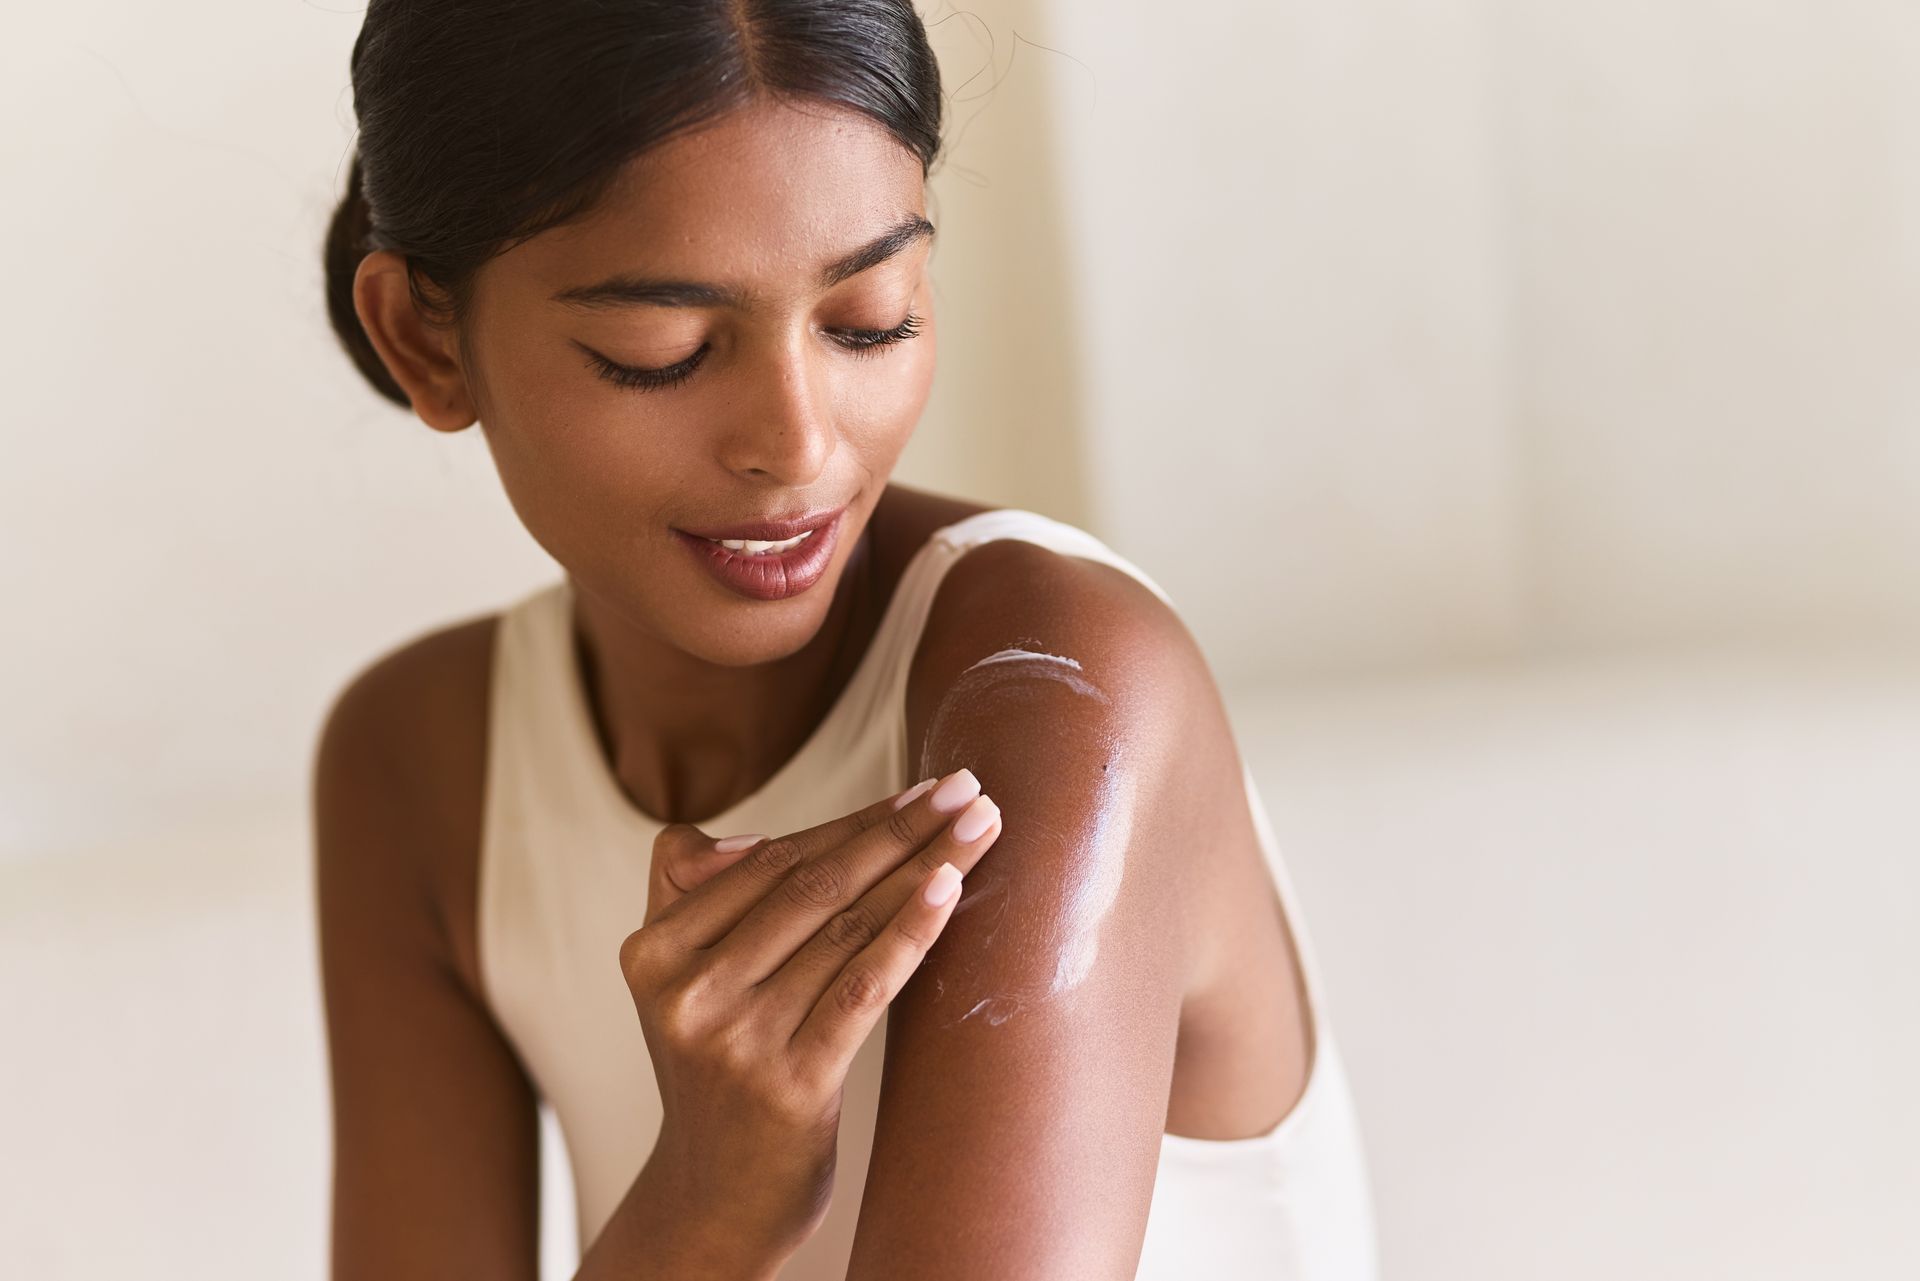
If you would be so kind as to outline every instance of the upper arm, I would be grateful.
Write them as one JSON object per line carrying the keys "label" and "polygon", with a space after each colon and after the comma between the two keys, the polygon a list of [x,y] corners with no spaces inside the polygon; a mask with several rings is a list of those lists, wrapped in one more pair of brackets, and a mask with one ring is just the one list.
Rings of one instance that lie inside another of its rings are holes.
{"label": "upper arm", "polygon": [[1002,833],[966,878],[960,903],[918,971],[889,1007],[881,1097],[849,1276],[1132,1278],[1138,1262],[1166,1117],[1181,1002],[1196,964],[1192,925],[1197,897],[1181,856],[1210,839],[1184,795],[1195,795],[1182,711],[1212,693],[1204,660],[1176,615],[1144,586],[1113,567],[1005,539],[969,551],[942,582],[909,682],[909,744],[922,747],[914,778],[970,767],[1002,810]]}
{"label": "upper arm", "polygon": [[338,1281],[406,1276],[528,1281],[538,1274],[538,1116],[536,1098],[516,1058],[451,959],[430,871],[449,838],[445,784],[424,766],[427,734],[459,733],[456,714],[433,693],[431,638],[369,666],[335,699],[311,762],[315,885],[332,1097],[333,1149],[330,1274]]}

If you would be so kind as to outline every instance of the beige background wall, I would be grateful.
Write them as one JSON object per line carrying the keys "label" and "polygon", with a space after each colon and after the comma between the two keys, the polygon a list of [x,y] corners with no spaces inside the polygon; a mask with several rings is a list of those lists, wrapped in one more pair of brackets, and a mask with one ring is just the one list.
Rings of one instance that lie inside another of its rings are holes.
{"label": "beige background wall", "polygon": [[[1911,783],[1920,752],[1920,9],[1861,0],[1252,3],[1175,7],[1057,1],[928,7],[958,143],[934,187],[942,369],[901,479],[1086,524],[1167,586],[1214,661],[1306,901],[1375,1155],[1386,1261],[1403,1278],[1910,1276],[1920,1260],[1893,1217],[1920,1193],[1920,1137],[1902,1083],[1919,1075]],[[0,1239],[35,1277],[321,1275],[326,1113],[305,884],[304,769],[325,701],[362,662],[426,628],[488,610],[558,572],[506,507],[478,433],[442,438],[373,397],[334,348],[319,299],[318,241],[344,170],[355,11],[287,2],[74,0],[17,18],[0,47],[0,259],[11,298],[0,323],[0,1027],[0,1087],[16,1104],[0,1135]]]}

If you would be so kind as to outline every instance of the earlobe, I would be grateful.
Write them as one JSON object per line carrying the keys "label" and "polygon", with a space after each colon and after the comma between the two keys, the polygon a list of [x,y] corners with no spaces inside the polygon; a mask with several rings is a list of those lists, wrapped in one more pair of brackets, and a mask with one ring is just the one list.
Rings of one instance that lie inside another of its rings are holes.
{"label": "earlobe", "polygon": [[406,393],[417,416],[434,430],[453,433],[472,425],[477,418],[450,332],[424,317],[411,294],[405,258],[388,250],[367,254],[356,271],[353,294],[356,311],[372,345],[401,389]]}

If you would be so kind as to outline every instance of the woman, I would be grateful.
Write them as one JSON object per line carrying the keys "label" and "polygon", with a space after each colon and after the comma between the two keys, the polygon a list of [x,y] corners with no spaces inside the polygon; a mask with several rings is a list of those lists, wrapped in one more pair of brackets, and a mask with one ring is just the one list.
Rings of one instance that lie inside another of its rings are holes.
{"label": "woman", "polygon": [[333,1276],[531,1278],[536,1274],[539,1100],[555,1107],[574,1167],[583,1278],[1371,1277],[1373,1260],[1365,1175],[1337,1051],[1272,837],[1202,654],[1152,579],[1083,531],[1029,511],[990,509],[887,482],[929,395],[935,341],[925,180],[939,151],[943,96],[922,25],[907,0],[543,0],[542,4],[374,0],[353,55],[359,150],[326,246],[331,319],[373,387],[440,432],[480,425],[514,510],[566,575],[501,612],[437,629],[367,665],[331,707],[313,765],[317,871],[335,1122]]}

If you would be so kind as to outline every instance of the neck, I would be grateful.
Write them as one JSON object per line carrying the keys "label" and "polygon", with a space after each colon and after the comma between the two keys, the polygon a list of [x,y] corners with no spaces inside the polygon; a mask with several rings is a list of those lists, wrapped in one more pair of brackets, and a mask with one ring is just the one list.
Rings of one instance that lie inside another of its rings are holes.
{"label": "neck", "polygon": [[802,747],[833,705],[856,668],[877,623],[869,531],[863,530],[842,574],[823,623],[805,647],[781,659],[742,668],[712,664],[611,618],[577,593],[574,598],[573,637],[587,703],[604,760],[631,804],[662,822],[699,822],[723,812],[756,790]]}

